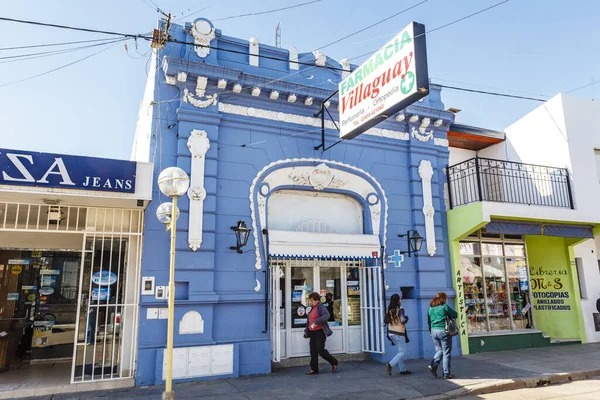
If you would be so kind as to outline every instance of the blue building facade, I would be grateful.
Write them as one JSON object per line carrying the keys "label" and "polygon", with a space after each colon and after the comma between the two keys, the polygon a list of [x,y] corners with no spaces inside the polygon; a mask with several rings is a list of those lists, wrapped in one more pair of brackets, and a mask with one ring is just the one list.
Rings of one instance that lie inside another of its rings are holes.
{"label": "blue building facade", "polygon": [[[408,358],[428,357],[434,349],[427,328],[427,309],[430,299],[441,290],[454,297],[450,273],[444,200],[445,168],[448,163],[447,131],[454,115],[444,110],[439,87],[432,85],[428,96],[358,137],[321,151],[321,118],[315,116],[336,89],[339,81],[355,66],[333,60],[318,51],[305,53],[269,46],[252,39],[247,40],[225,36],[208,21],[200,18],[192,23],[171,26],[169,33],[178,43],[168,43],[156,52],[143,104],[134,151],[135,157],[154,160],[155,180],[162,169],[176,165],[191,175],[191,190],[179,200],[180,216],[177,229],[174,378],[181,381],[269,373],[273,363],[308,354],[308,342],[301,339],[302,325],[306,323],[306,296],[313,291],[320,292],[331,311],[334,333],[327,346],[334,353],[369,353],[376,360],[388,360],[392,351],[382,328],[383,307],[393,293],[401,293],[406,313],[410,316]],[[142,261],[142,280],[152,279],[156,287],[142,292],[138,344],[137,385],[161,384],[167,334],[166,297],[161,295],[169,280],[169,234],[153,214],[165,199],[154,186],[153,200],[146,215]],[[419,257],[397,256],[407,250],[407,238],[397,236],[416,229],[425,239]],[[233,227],[242,220],[252,231],[242,254],[229,248],[237,243]],[[340,139],[332,121],[324,120],[326,146]],[[337,119],[337,103],[335,95],[324,106]]]}

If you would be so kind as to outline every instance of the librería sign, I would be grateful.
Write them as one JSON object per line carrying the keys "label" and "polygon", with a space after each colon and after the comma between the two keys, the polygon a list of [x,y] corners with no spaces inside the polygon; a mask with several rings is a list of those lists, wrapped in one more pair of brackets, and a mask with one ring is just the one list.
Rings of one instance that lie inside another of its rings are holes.
{"label": "librer\u00eda sign", "polygon": [[429,94],[429,86],[427,66],[425,27],[421,24],[412,22],[383,47],[370,57],[367,61],[357,68],[345,79],[339,83],[339,105],[340,139],[351,139],[387,118],[392,114],[408,106]]}
{"label": "librer\u00eda sign", "polygon": [[63,155],[15,150],[0,149],[0,184],[86,190],[135,193],[136,167],[136,162],[67,155]]}

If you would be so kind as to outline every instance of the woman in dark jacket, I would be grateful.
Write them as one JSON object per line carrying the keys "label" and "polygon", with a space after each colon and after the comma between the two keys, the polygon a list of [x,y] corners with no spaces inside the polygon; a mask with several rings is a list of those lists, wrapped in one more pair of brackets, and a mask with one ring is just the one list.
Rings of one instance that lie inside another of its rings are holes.
{"label": "woman in dark jacket", "polygon": [[428,311],[428,320],[429,330],[433,339],[436,352],[428,368],[433,376],[437,378],[437,370],[440,363],[443,359],[443,369],[444,379],[451,379],[455,377],[451,373],[451,363],[452,337],[446,331],[446,317],[447,315],[453,318],[457,318],[458,314],[446,304],[447,300],[447,295],[443,292],[439,292],[430,303],[430,307]]}
{"label": "woman in dark jacket", "polygon": [[319,355],[331,364],[333,374],[337,371],[338,360],[333,357],[325,348],[326,337],[333,334],[327,322],[330,316],[326,306],[320,302],[320,295],[317,293],[310,293],[309,298],[312,307],[308,315],[307,327],[305,328],[304,337],[310,339],[310,348],[311,360],[310,364],[311,370],[305,373],[308,375],[314,375],[319,373],[318,355]]}

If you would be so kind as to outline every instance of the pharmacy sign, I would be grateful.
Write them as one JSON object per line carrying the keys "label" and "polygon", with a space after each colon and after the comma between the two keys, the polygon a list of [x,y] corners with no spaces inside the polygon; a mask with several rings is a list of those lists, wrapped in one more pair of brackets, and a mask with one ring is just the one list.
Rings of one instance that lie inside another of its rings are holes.
{"label": "pharmacy sign", "polygon": [[352,139],[397,112],[429,94],[429,82],[428,78],[425,31],[424,25],[412,21],[410,24],[347,77],[339,83],[339,105],[340,139]]}

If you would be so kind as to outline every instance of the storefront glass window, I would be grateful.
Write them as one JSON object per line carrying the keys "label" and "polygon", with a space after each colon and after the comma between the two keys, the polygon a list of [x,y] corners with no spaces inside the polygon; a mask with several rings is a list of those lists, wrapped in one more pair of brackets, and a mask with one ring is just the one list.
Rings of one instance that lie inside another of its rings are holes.
{"label": "storefront glass window", "polygon": [[347,289],[347,293],[348,325],[361,325],[360,295],[360,279],[359,268],[355,267],[348,267],[346,281]]}
{"label": "storefront glass window", "polygon": [[532,328],[532,322],[530,308],[530,292],[525,245],[522,237],[517,235],[499,235],[495,239],[481,232],[477,232],[460,244],[462,276],[464,288],[468,333],[511,330]]}

